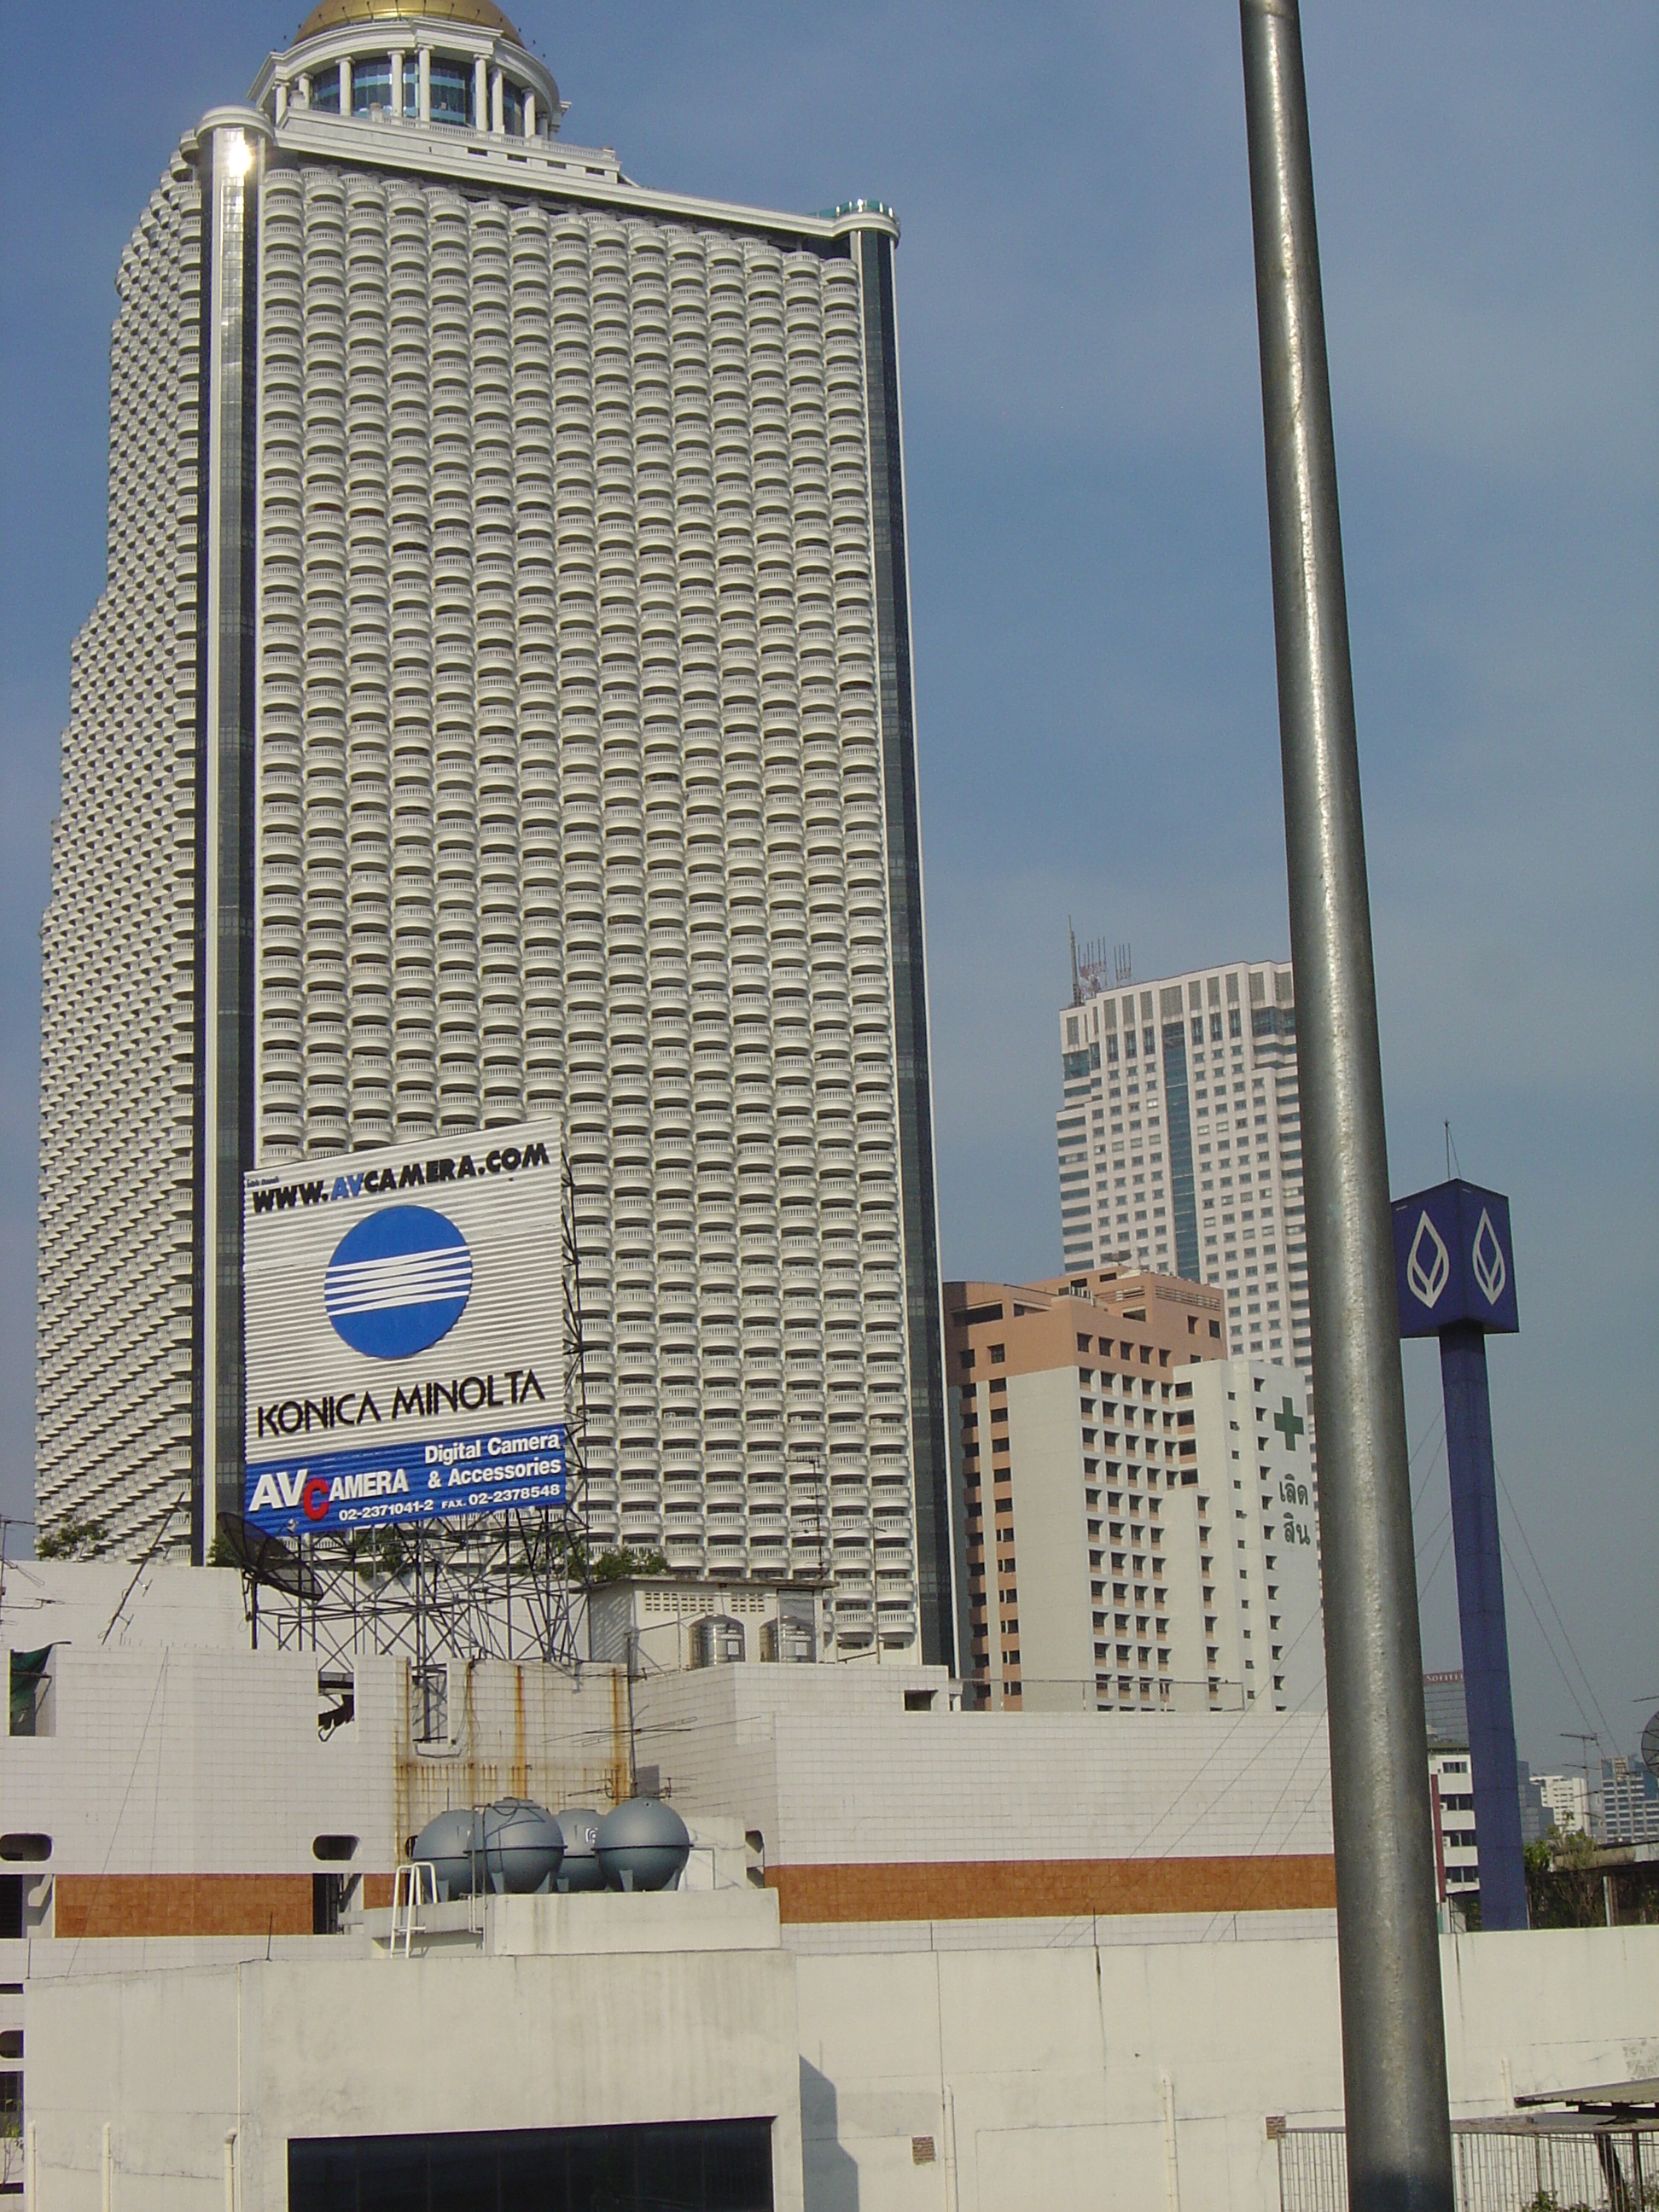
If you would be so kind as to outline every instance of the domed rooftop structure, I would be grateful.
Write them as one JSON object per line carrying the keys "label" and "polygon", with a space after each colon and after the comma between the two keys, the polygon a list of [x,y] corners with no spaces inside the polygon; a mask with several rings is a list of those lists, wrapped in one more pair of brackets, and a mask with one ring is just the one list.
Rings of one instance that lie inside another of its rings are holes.
{"label": "domed rooftop structure", "polygon": [[412,125],[423,131],[455,129],[482,137],[545,140],[556,133],[565,108],[550,71],[526,50],[522,34],[495,0],[318,0],[285,52],[270,56],[249,97],[279,130],[295,118],[332,117],[349,123]]}
{"label": "domed rooftop structure", "polygon": [[520,33],[493,0],[321,0],[301,25],[295,44],[325,30],[383,19],[408,19],[421,17],[473,26],[524,45]]}

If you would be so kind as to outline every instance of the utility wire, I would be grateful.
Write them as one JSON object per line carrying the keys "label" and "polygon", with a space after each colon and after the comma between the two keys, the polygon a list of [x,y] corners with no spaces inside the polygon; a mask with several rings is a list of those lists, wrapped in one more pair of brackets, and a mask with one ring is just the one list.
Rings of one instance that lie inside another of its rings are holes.
{"label": "utility wire", "polygon": [[1451,1510],[1449,1504],[1435,1524],[1425,1533],[1415,1547],[1414,1559],[1419,1563],[1429,1547],[1450,1519]]}
{"label": "utility wire", "polygon": [[[1310,1735],[1297,1756],[1275,1801],[1265,1818],[1254,1844],[1246,1856],[1259,1863],[1243,1902],[1234,1908],[1218,1909],[1206,1926],[1203,1940],[1208,1941],[1217,1924],[1231,1911],[1235,1918],[1238,1911],[1250,1909],[1250,1902],[1259,1893],[1268,1867],[1286,1854],[1284,1843],[1265,1854],[1261,1848],[1310,1751],[1318,1741],[1316,1732]],[[1320,1774],[1286,1830],[1287,1836],[1294,1834],[1310,1806],[1325,1776]]]}
{"label": "utility wire", "polygon": [[1427,1574],[1419,1586],[1419,1602],[1420,1607],[1453,1541],[1449,1531]]}
{"label": "utility wire", "polygon": [[154,1539],[148,1550],[142,1557],[125,1589],[100,1638],[100,1646],[106,1645],[110,1636],[125,1609],[140,1578],[153,1559],[175,1515],[188,1493],[179,1492],[174,1498],[162,1519]]}
{"label": "utility wire", "polygon": [[[1436,1449],[1425,1468],[1420,1480],[1412,1499],[1412,1512],[1414,1520],[1429,1483],[1440,1463],[1444,1444],[1443,1426],[1437,1440]],[[1443,1413],[1440,1418],[1443,1423]]]}
{"label": "utility wire", "polygon": [[1530,1542],[1515,1501],[1494,1460],[1494,1470],[1510,1516],[1533,1566],[1534,1571],[1596,1711],[1607,1735],[1610,1751],[1617,1752],[1617,1741],[1597,1698],[1590,1678],[1577,1652]]}
{"label": "utility wire", "polygon": [[[1512,1550],[1499,1528],[1500,1541],[1504,1554],[1515,1570],[1516,1582],[1540,1631],[1540,1637],[1562,1679],[1578,1716],[1589,1727],[1589,1718],[1577,1689],[1555,1650],[1541,1617],[1522,1577]],[[1591,1728],[1589,1732],[1600,1742],[1599,1732]]]}

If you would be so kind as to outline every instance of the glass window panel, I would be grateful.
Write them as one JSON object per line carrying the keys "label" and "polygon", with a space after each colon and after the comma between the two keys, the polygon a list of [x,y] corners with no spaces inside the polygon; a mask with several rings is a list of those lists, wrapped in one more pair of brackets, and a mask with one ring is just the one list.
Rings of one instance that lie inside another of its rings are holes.
{"label": "glass window panel", "polygon": [[319,111],[338,113],[340,102],[340,82],[338,66],[335,65],[314,73],[311,79],[310,106]]}
{"label": "glass window panel", "polygon": [[354,117],[368,117],[373,107],[379,106],[384,112],[392,107],[391,61],[389,57],[362,58],[353,65],[352,100]]}
{"label": "glass window panel", "polygon": [[419,66],[417,56],[404,56],[402,70],[402,112],[406,117],[416,117],[418,113]]}
{"label": "glass window panel", "polygon": [[466,63],[433,58],[430,66],[430,117],[434,123],[464,125],[470,124],[473,80],[473,70]]}

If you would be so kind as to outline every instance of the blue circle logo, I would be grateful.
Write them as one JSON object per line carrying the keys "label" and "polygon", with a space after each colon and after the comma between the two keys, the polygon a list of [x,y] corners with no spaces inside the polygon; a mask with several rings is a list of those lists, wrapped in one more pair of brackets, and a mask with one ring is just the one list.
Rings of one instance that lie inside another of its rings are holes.
{"label": "blue circle logo", "polygon": [[384,1209],[356,1224],[338,1244],[325,1272],[324,1291],[326,1313],[337,1334],[355,1351],[377,1359],[398,1359],[420,1353],[439,1341],[461,1317],[471,1291],[472,1270],[470,1250],[461,1232],[444,1215],[423,1206],[399,1206]]}

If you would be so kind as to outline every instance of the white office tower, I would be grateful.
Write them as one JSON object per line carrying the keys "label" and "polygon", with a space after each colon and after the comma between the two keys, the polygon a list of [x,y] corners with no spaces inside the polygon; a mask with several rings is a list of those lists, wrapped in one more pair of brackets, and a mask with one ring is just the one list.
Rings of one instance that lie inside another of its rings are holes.
{"label": "white office tower", "polygon": [[1237,963],[1132,986],[1104,961],[1078,960],[1074,951],[1073,1004],[1060,1015],[1064,1103],[1057,1119],[1063,1260],[1066,1272],[1118,1264],[1155,1268],[1224,1290],[1229,1352],[1311,1367],[1293,983],[1289,966],[1270,963]]}
{"label": "white office tower", "polygon": [[96,1520],[119,1548],[206,1545],[241,1499],[240,1196],[243,1170],[556,1114],[567,1134],[585,1331],[586,1507],[596,1547],[661,1547],[672,1565],[736,1574],[831,1571],[841,1648],[950,1650],[950,1556],[890,213],[863,201],[811,218],[679,198],[624,179],[612,154],[566,145],[557,85],[489,0],[398,15],[382,0],[325,0],[239,107],[213,110],[172,161],[123,259],[112,355],[109,586],[77,645],[46,948],[39,1410],[41,1526]]}

